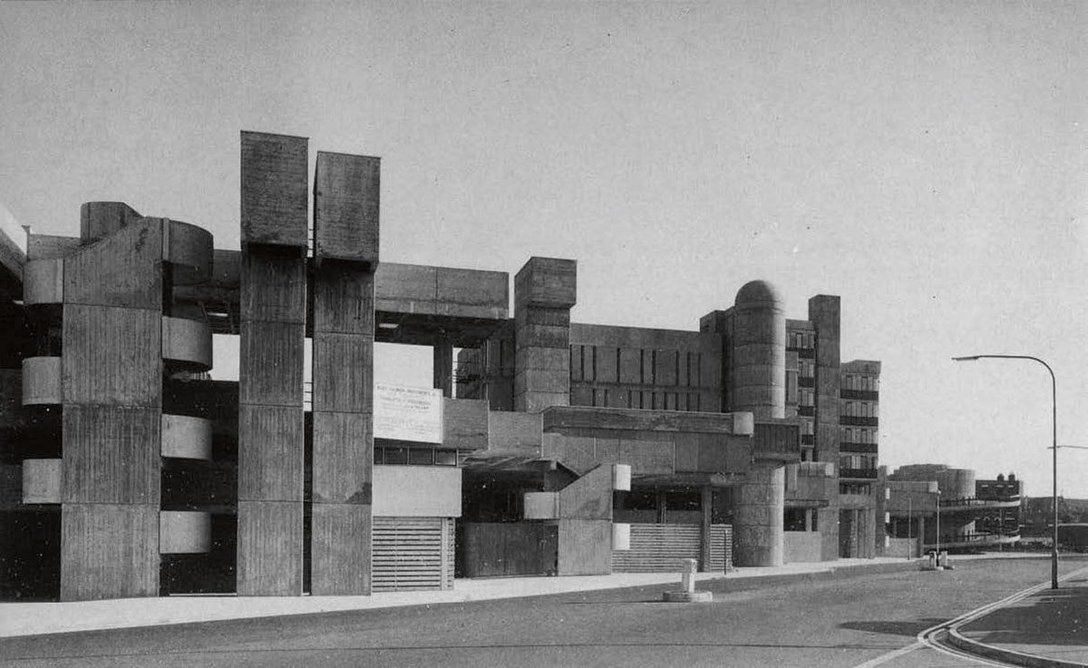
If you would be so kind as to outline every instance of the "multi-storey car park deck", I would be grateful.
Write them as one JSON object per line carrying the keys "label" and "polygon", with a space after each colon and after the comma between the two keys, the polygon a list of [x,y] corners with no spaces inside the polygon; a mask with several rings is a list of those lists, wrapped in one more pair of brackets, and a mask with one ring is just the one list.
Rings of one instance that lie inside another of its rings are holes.
{"label": "multi-storey car park deck", "polygon": [[[706,313],[696,332],[571,323],[578,273],[574,260],[532,257],[514,277],[512,318],[508,273],[388,263],[379,258],[379,159],[318,151],[309,209],[308,140],[246,131],[241,136],[241,251],[216,249],[211,234],[197,225],[144,216],[119,202],[85,203],[78,237],[45,236],[8,224],[0,237],[0,314],[6,334],[0,347],[0,428],[5,486],[0,504],[6,594],[77,600],[203,591],[248,595],[365,594],[375,590],[452,586],[454,575],[586,574],[672,569],[680,557],[695,557],[703,570],[875,555],[885,546],[876,457],[877,362],[840,362],[838,296],[813,296],[806,320],[786,320],[778,291],[760,280],[742,286],[732,306]],[[432,347],[435,391],[411,395],[427,416],[414,437],[375,417],[378,408],[413,393],[410,388],[376,388],[372,378],[375,341]],[[238,336],[238,382],[210,379],[213,333]],[[308,355],[313,382],[303,382]]]}

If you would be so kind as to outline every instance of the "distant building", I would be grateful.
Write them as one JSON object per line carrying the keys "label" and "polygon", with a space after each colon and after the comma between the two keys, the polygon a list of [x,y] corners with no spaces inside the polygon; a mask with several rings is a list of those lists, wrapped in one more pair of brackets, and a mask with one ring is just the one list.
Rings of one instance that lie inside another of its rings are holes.
{"label": "distant building", "polygon": [[[55,237],[5,227],[0,239],[0,317],[10,333],[0,343],[1,536],[4,593],[76,600],[207,591],[253,595],[366,594],[376,590],[452,587],[454,573],[467,577],[675,570],[678,558],[695,557],[704,571],[872,556],[885,549],[884,503],[878,470],[879,361],[840,362],[840,297],[814,295],[805,320],[786,320],[780,293],[766,281],[746,282],[728,307],[704,314],[696,331],[571,323],[570,310],[577,300],[577,268],[574,260],[533,257],[514,276],[511,318],[509,274],[379,261],[379,159],[319,151],[309,207],[308,142],[303,138],[243,132],[241,146],[241,251],[215,249],[211,234],[195,225],[141,215],[120,202],[91,202],[82,208],[80,236]],[[374,385],[374,342],[426,345],[433,350],[433,389]],[[240,382],[210,381],[213,333],[239,337]],[[304,384],[306,340],[312,341],[312,384]]]}
{"label": "distant building", "polygon": [[1020,539],[1021,482],[1012,474],[999,476],[994,480],[976,480],[974,470],[951,468],[937,463],[901,466],[886,478],[889,522],[889,546],[885,554],[917,554],[939,546],[943,549],[983,549],[1015,543]]}

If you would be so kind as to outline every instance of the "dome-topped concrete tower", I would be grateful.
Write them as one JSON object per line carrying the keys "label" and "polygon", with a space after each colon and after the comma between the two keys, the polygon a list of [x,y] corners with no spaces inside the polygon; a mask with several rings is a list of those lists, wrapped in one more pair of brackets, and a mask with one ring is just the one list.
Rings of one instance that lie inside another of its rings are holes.
{"label": "dome-topped concrete tower", "polygon": [[734,311],[735,315],[731,346],[729,407],[731,411],[751,411],[756,418],[785,418],[785,319],[782,301],[776,289],[767,281],[755,280],[744,285],[737,293]]}

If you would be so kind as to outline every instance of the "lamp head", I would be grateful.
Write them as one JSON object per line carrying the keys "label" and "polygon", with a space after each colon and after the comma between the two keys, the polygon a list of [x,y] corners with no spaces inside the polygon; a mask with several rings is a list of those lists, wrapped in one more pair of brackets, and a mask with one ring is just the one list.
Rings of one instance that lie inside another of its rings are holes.
{"label": "lamp head", "polygon": [[976,361],[981,357],[976,355],[977,356],[968,356],[952,357],[952,361],[958,362],[971,361]]}

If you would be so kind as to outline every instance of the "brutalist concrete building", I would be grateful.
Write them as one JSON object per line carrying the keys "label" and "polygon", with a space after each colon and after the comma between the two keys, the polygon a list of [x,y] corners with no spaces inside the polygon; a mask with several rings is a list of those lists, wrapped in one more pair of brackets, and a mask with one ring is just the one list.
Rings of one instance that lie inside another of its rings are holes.
{"label": "brutalist concrete building", "polygon": [[[4,595],[92,599],[194,592],[235,592],[241,595],[364,594],[381,590],[449,587],[459,577],[676,570],[678,558],[697,558],[703,571],[877,554],[885,544],[883,509],[875,492],[879,362],[840,362],[840,298],[815,295],[804,320],[786,320],[781,297],[769,283],[753,280],[686,331],[571,323],[577,296],[575,260],[533,257],[513,277],[513,317],[508,273],[389,263],[379,258],[379,159],[318,151],[310,207],[309,148],[306,138],[245,132],[241,136],[241,251],[216,249],[212,235],[198,225],[144,215],[119,202],[85,203],[78,237],[47,236],[7,224],[0,235],[0,435],[3,481],[0,509],[2,586]],[[432,389],[374,383],[374,342],[428,346],[434,351]],[[212,380],[214,334],[238,336],[238,381]]]}

